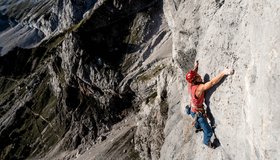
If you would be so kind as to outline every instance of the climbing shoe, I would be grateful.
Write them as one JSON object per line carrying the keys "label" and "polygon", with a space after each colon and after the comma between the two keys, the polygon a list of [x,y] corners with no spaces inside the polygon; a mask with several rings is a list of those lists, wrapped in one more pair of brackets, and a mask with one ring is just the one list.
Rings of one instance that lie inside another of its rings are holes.
{"label": "climbing shoe", "polygon": [[201,131],[203,131],[203,129],[199,128],[201,129],[195,129],[195,133],[197,133]]}
{"label": "climbing shoe", "polygon": [[216,148],[214,144],[210,141],[209,141],[207,146],[210,148],[215,149]]}
{"label": "climbing shoe", "polygon": [[214,129],[217,127],[217,124],[210,124],[211,128]]}

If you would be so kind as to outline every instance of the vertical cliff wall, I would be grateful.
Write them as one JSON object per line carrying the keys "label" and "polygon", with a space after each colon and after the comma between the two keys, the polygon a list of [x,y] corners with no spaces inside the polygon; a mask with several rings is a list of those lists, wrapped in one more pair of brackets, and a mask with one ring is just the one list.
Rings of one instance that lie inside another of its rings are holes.
{"label": "vertical cliff wall", "polygon": [[[278,98],[280,94],[278,82],[280,78],[279,33],[278,29],[280,24],[279,15],[280,3],[276,1],[212,0],[208,1],[194,0],[166,0],[162,1],[138,0],[129,1],[115,0],[85,1],[60,0],[54,1],[5,0],[0,2],[0,36],[0,159],[75,159],[79,160],[92,159],[185,159],[277,159],[279,155],[279,133],[280,135]],[[189,102],[185,77],[186,72],[193,67],[195,60],[199,60],[199,73],[206,82],[227,67],[235,69],[235,74],[227,77],[206,93],[206,104],[211,111],[216,127],[212,140],[219,146],[214,150],[202,144],[203,132],[195,133],[191,124],[192,118],[184,113],[184,108]]]}
{"label": "vertical cliff wall", "polygon": [[[231,67],[235,69],[235,74],[226,78],[219,84],[215,87],[207,92],[207,104],[210,108],[218,128],[214,130],[221,145],[215,150],[208,149],[202,145],[202,135],[193,133],[189,129],[190,122],[188,122],[189,118],[183,119],[177,118],[178,114],[171,116],[180,122],[175,124],[172,120],[167,120],[167,124],[169,123],[174,125],[166,126],[166,131],[167,137],[162,149],[161,154],[162,159],[277,159],[279,152],[277,148],[279,141],[278,137],[280,130],[278,123],[279,106],[278,102],[279,92],[279,85],[277,82],[279,79],[279,34],[277,29],[280,25],[278,20],[280,3],[275,1],[232,1],[228,0],[222,1],[177,1],[165,1],[164,9],[167,21],[172,31],[173,45],[173,56],[177,63],[181,71],[181,75],[182,83],[184,83],[184,73],[193,66],[194,59],[199,60],[200,64],[199,73],[203,76],[205,80],[213,78],[217,74],[225,67]],[[183,93],[182,99],[187,98],[186,89]],[[187,102],[181,105],[183,106],[187,105]]]}

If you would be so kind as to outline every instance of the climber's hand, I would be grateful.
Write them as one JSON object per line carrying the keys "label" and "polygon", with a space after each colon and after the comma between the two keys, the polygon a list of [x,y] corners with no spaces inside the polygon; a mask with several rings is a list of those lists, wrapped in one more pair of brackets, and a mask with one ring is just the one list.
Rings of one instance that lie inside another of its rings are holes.
{"label": "climber's hand", "polygon": [[198,67],[199,63],[198,59],[195,63],[195,66]]}
{"label": "climber's hand", "polygon": [[198,60],[195,62],[194,69],[193,70],[197,72],[199,63]]}
{"label": "climber's hand", "polygon": [[233,69],[229,69],[227,68],[223,70],[224,75],[230,75],[234,74],[234,70]]}

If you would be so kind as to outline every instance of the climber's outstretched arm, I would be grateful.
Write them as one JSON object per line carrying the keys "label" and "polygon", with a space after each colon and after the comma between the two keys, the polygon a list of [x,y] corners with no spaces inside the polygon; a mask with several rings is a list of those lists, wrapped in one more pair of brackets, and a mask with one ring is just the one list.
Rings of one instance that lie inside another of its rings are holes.
{"label": "climber's outstretched arm", "polygon": [[196,96],[199,97],[200,97],[201,94],[205,91],[209,89],[219,82],[224,76],[233,74],[234,72],[234,70],[232,69],[225,69],[221,72],[215,77],[208,82],[204,84],[199,85],[199,86],[196,91]]}

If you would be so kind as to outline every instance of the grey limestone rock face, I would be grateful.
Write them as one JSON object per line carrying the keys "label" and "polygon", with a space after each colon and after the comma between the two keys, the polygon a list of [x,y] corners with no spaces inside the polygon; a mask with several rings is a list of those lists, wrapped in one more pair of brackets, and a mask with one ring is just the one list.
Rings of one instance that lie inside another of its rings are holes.
{"label": "grey limestone rock face", "polygon": [[[188,133],[192,131],[174,131],[167,135],[161,151],[161,155],[162,159],[208,159],[211,157],[217,159],[276,159],[279,155],[279,151],[276,146],[279,142],[278,136],[280,129],[276,124],[279,120],[278,116],[279,112],[277,105],[279,94],[279,86],[276,82],[279,78],[279,65],[276,65],[276,61],[279,62],[279,34],[276,28],[279,27],[279,20],[275,17],[280,14],[277,10],[279,7],[279,2],[273,1],[269,2],[257,1],[244,1],[165,1],[165,14],[173,36],[173,55],[179,64],[178,65],[183,72],[190,69],[193,65],[194,59],[199,60],[200,64],[199,72],[206,80],[213,77],[226,67],[232,67],[235,71],[235,75],[227,77],[216,87],[208,91],[206,99],[217,124],[215,131],[221,145],[215,150],[205,149],[202,144],[202,136]],[[171,130],[188,128],[189,123],[182,119],[177,125],[173,126]],[[176,141],[176,135],[187,141],[187,143]],[[186,57],[187,60],[181,61],[181,57]],[[183,94],[187,95],[187,90]]]}
{"label": "grey limestone rock face", "polygon": [[[48,1],[37,1],[25,0],[19,1],[5,0],[0,2],[0,49],[0,159],[75,159],[79,160],[104,159],[162,159],[166,160],[197,159],[277,159],[279,155],[279,133],[280,135],[278,98],[280,94],[279,77],[279,64],[280,60],[279,51],[280,3],[276,1],[212,0],[206,1],[194,0],[169,0],[159,1],[141,0],[125,1],[121,0],[79,1],[66,0]],[[214,150],[202,144],[203,132],[195,133],[191,124],[192,118],[185,114],[184,108],[189,102],[185,73],[192,68],[196,60],[199,60],[199,73],[207,82],[226,67],[233,68],[236,73],[226,77],[218,84],[206,93],[205,103],[210,109],[216,123],[215,134],[211,139],[220,145]]]}

